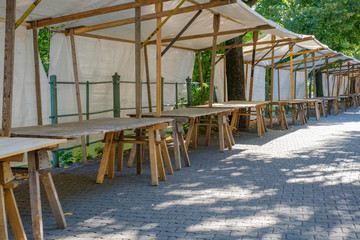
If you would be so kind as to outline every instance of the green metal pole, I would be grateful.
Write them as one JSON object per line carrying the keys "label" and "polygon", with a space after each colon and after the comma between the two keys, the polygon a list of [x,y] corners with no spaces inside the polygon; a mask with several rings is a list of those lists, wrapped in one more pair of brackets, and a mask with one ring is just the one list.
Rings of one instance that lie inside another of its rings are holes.
{"label": "green metal pole", "polygon": [[115,117],[119,118],[120,116],[120,81],[120,74],[119,76],[117,72],[112,76],[113,80],[113,101],[114,117]]}
{"label": "green metal pole", "polygon": [[[90,96],[89,91],[89,87],[90,85],[88,80],[86,83],[86,120],[89,120],[90,118],[90,103],[89,94]],[[89,137],[87,134],[86,139],[86,145],[89,146],[90,140],[89,141]]]}
{"label": "green metal pole", "polygon": [[164,79],[162,76],[161,81],[161,109],[163,112],[164,108]]}
{"label": "green metal pole", "polygon": [[188,106],[192,106],[193,102],[192,101],[192,88],[191,83],[192,79],[189,77],[188,76],[186,80],[187,86],[187,94]]}
{"label": "green metal pole", "polygon": [[[57,124],[58,122],[58,116],[57,97],[57,82],[56,75],[51,75],[50,78],[50,84],[51,110],[51,124]],[[59,167],[59,155],[58,151],[54,151],[52,152],[53,160],[53,166],[55,167]]]}
{"label": "green metal pole", "polygon": [[175,89],[175,106],[177,110],[178,108],[178,82],[176,82]]}

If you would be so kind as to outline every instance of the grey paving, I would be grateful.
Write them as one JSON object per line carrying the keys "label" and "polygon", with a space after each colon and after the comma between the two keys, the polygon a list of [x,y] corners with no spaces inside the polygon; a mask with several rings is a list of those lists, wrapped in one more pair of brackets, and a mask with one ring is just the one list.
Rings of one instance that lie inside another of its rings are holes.
{"label": "grey paving", "polygon": [[[190,152],[192,166],[175,172],[157,187],[150,186],[150,175],[149,166],[145,163],[143,176],[136,175],[135,169],[125,168],[124,172],[117,172],[114,180],[105,179],[102,185],[94,184],[99,161],[92,161],[89,166],[72,167],[56,172],[53,177],[65,212],[73,214],[66,216],[68,226],[64,231],[57,228],[45,196],[43,194],[43,207],[44,229],[46,239],[64,239],[68,240],[89,239],[283,239],[358,239],[360,235],[360,111],[351,109],[336,116],[332,115],[320,121],[310,120],[306,126],[294,125],[288,130],[270,130],[260,139],[255,132],[238,134],[235,138],[237,144],[232,151],[219,152],[215,135],[211,147],[204,147],[201,142],[199,148]],[[28,237],[32,240],[28,188],[26,182],[14,190]]]}

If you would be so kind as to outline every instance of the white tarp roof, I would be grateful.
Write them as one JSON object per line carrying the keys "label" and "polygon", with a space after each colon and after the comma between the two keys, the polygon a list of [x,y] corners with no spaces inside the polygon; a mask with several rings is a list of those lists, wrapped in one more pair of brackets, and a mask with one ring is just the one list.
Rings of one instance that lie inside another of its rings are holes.
{"label": "white tarp roof", "polygon": [[[264,32],[282,37],[292,37],[299,38],[302,37],[289,31],[266,19],[254,11],[241,1],[237,0],[237,2],[232,4],[211,8],[212,11],[222,15],[220,27],[220,31],[238,30],[268,25],[274,29],[264,30]],[[31,21],[54,17],[62,16],[94,9],[116,5],[131,2],[130,0],[89,0],[85,1],[73,0],[43,0],[27,18],[26,21]],[[85,26],[90,26],[134,17],[135,13],[134,9],[130,9],[122,11],[91,17],[65,23],[64,29]],[[166,24],[162,27],[162,39],[174,38],[178,33],[195,14],[197,12],[190,12],[182,14],[173,15]],[[213,28],[212,23],[213,15],[214,14],[204,9],[201,14],[185,32],[182,36],[188,36],[200,34],[213,33]],[[117,38],[134,41],[135,34],[134,23],[87,33],[91,34]],[[212,36],[205,38],[177,41],[174,46],[184,47],[194,49],[203,49],[212,45]],[[142,21],[142,39],[143,41],[156,29],[156,19],[151,20]],[[33,0],[17,0],[17,5],[16,18],[18,19],[25,11],[32,4]],[[163,3],[163,11],[174,9],[181,0],[174,0]],[[155,13],[154,5],[141,7],[141,15]],[[242,33],[234,33],[236,34],[218,36],[218,43],[228,40],[240,35]],[[5,1],[0,2],[0,17],[5,17]],[[194,5],[192,1],[186,1],[181,7]],[[200,4],[209,2],[209,0],[195,0]]]}
{"label": "white tarp roof", "polygon": [[[354,64],[360,63],[360,61],[353,58],[332,50],[327,46],[318,41],[314,36],[306,35],[301,35],[301,39],[308,39],[310,40],[296,42],[292,50],[294,54],[295,53],[307,50],[323,49],[314,53],[316,58],[315,61],[315,66],[312,62],[312,59],[307,61],[307,68],[311,68],[325,64],[325,56],[329,56],[329,64],[330,64],[339,60],[348,61]],[[260,59],[266,54],[265,58],[270,58],[271,54],[270,47],[272,47],[272,43],[266,44],[261,44],[262,42],[266,42],[271,41],[271,34],[264,34],[259,37],[257,44],[256,56],[255,59]],[[279,47],[274,47],[275,56],[282,56],[289,52],[289,44],[283,43],[279,43]],[[252,52],[253,46],[247,46],[243,48],[244,54],[244,61],[247,62],[251,61],[252,57]],[[299,69],[303,69],[304,65],[301,61],[305,58],[301,55],[295,58],[294,69],[299,65]],[[264,66],[271,66],[271,60],[263,60],[257,65]],[[275,40],[280,40],[284,38],[276,35]],[[307,58],[312,58],[311,53],[306,53]],[[282,57],[277,57],[279,58],[275,58],[275,62],[279,61]],[[290,69],[288,66],[282,69]],[[266,48],[268,49],[261,49]]]}

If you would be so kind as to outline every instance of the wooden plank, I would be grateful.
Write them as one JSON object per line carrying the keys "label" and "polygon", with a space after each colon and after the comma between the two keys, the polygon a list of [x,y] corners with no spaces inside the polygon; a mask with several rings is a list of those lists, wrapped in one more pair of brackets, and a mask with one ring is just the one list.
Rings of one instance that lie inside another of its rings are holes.
{"label": "wooden plank", "polygon": [[19,212],[14,194],[12,188],[7,188],[9,189],[4,189],[4,191],[5,195],[4,195],[6,211],[14,236],[15,239],[20,240],[26,240],[27,238],[22,222]]}
{"label": "wooden plank", "polygon": [[[271,73],[270,82],[271,86],[270,91],[270,100],[272,103],[273,99],[274,81],[275,61],[275,58],[274,60],[275,55],[275,51],[276,50],[272,49],[271,62]],[[270,128],[274,127],[273,126],[272,122],[273,116],[272,107],[270,104],[269,120],[270,118]],[[272,35],[271,38],[272,41],[274,41],[276,40],[276,36]]]}
{"label": "wooden plank", "polygon": [[6,137],[10,137],[11,132],[12,116],[12,105],[13,89],[14,67],[14,60],[15,38],[15,22],[16,0],[6,0],[6,14],[5,33],[4,56],[4,66],[3,89],[3,95],[2,118],[2,123],[1,136]]}
{"label": "wooden plank", "polygon": [[[105,29],[122,26],[124,25],[131,24],[135,22],[135,17],[130,17],[132,18],[123,19],[111,22],[104,23],[91,26],[87,26],[81,27],[74,29],[74,34],[77,34],[87,32],[95,31]],[[209,8],[219,6],[226,5],[237,2],[235,1],[219,0],[215,0],[208,3],[205,3],[200,5],[196,5],[184,7],[177,10],[174,14],[175,15],[191,12]],[[161,11],[154,13],[152,13],[141,16],[141,21],[145,21],[165,17],[172,13],[173,10],[169,10],[165,11]],[[160,6],[163,3],[159,2],[154,4],[156,5]],[[157,26],[160,24],[159,22]]]}
{"label": "wooden plank", "polygon": [[33,152],[29,152],[28,155],[28,171],[30,195],[30,201],[32,221],[32,230],[34,239],[39,240],[43,240],[43,232],[42,211],[40,193],[40,187],[39,174],[37,169],[36,168],[36,160],[35,153]]}
{"label": "wooden plank", "polygon": [[167,170],[167,172],[170,176],[171,175],[173,174],[173,170],[169,154],[168,149],[166,144],[165,139],[162,139],[161,143],[160,143],[162,155],[164,160],[165,166]]}
{"label": "wooden plank", "polygon": [[35,22],[32,23],[33,28],[32,33],[33,31],[33,40],[34,60],[35,80],[36,97],[37,111],[37,115],[38,125],[42,125],[43,124],[42,119],[42,110],[41,95],[41,91],[40,72],[39,56],[38,47],[38,30]]}
{"label": "wooden plank", "polygon": [[108,170],[107,175],[109,179],[114,179],[115,169],[115,160],[116,146],[116,142],[113,141],[111,145],[110,153],[109,155],[108,166]]}
{"label": "wooden plank", "polygon": [[8,229],[7,225],[6,208],[4,196],[4,190],[3,185],[0,184],[0,239],[8,240]]}
{"label": "wooden plank", "polygon": [[[159,29],[156,34],[156,116],[161,116],[161,97],[163,93],[162,94],[161,87],[162,74],[161,71],[161,50],[162,36],[161,38],[162,31],[163,30]],[[161,17],[159,17],[160,13],[162,12],[163,8],[162,3],[158,3],[156,4],[155,5],[155,12],[159,15],[156,19],[157,28],[158,27],[159,27],[161,23]]]}
{"label": "wooden plank", "polygon": [[216,49],[217,43],[217,34],[219,30],[220,26],[220,15],[218,14],[214,14],[213,17],[213,28],[214,32],[212,46],[211,66],[210,84],[209,107],[212,107],[214,94],[214,86],[215,68]]}
{"label": "wooden plank", "polygon": [[[78,67],[77,62],[76,49],[73,31],[71,31],[70,34],[71,50],[72,54],[73,66],[73,71],[75,83],[76,98],[77,102],[78,117],[79,121],[83,121],[82,111],[81,100],[80,91],[79,80]],[[82,150],[84,165],[88,164],[86,148],[85,136],[81,136],[81,140]]]}
{"label": "wooden plank", "polygon": [[157,162],[158,172],[160,180],[164,181],[166,180],[166,176],[164,167],[163,160],[161,152],[161,147],[159,143],[157,142],[161,141],[161,139],[160,135],[159,130],[155,130],[155,135],[156,141],[157,143],[155,144],[156,148],[156,154]]}
{"label": "wooden plank", "polygon": [[158,184],[158,169],[157,164],[156,147],[155,140],[154,129],[151,125],[148,129],[149,147],[150,162],[151,174],[152,184],[153,186],[157,186]]}
{"label": "wooden plank", "polygon": [[187,150],[190,144],[194,128],[195,128],[195,118],[191,118],[189,124],[188,133],[187,131],[185,143],[186,148]]}
{"label": "wooden plank", "polygon": [[218,114],[218,122],[219,138],[220,152],[224,152],[225,148],[224,143],[224,131],[223,127],[224,123],[223,122],[223,118],[221,114]]}
{"label": "wooden plank", "polygon": [[[292,56],[293,50],[293,45],[289,45],[290,57],[290,68],[291,84],[291,100],[294,100],[294,82],[293,65],[293,54]],[[293,114],[295,113],[293,112],[292,112]]]}
{"label": "wooden plank", "polygon": [[[118,145],[118,158],[117,167],[117,171],[122,171],[123,169],[124,150],[124,143],[119,142]],[[122,131],[120,131],[119,136],[119,138],[122,138],[124,134],[124,132]]]}
{"label": "wooden plank", "polygon": [[55,185],[53,181],[51,173],[41,174],[42,180],[47,196],[49,202],[58,227],[61,229],[65,229],[66,227],[66,222],[62,208],[57,192]]}
{"label": "wooden plank", "polygon": [[305,95],[306,99],[310,98],[308,96],[308,86],[307,88],[308,84],[308,78],[307,65],[306,54],[303,55],[303,56],[305,60],[304,59],[304,64],[305,80]]}
{"label": "wooden plank", "polygon": [[104,176],[106,171],[109,160],[113,140],[114,136],[114,132],[110,132],[105,134],[105,144],[103,153],[99,168],[98,174],[97,176],[96,183],[100,184],[103,183]]}
{"label": "wooden plank", "polygon": [[136,149],[137,145],[135,144],[134,143],[131,149],[128,161],[128,165],[126,166],[131,167],[132,167],[133,163],[135,160],[136,153]]}
{"label": "wooden plank", "polygon": [[0,162],[22,162],[24,159],[24,153],[19,153],[21,154],[10,156],[12,157],[0,158]]}
{"label": "wooden plank", "polygon": [[326,73],[327,87],[327,94],[328,98],[330,96],[330,92],[329,79],[330,75],[329,74],[328,57],[325,58],[326,69]]}
{"label": "wooden plank", "polygon": [[[144,155],[143,152],[143,148],[144,144],[137,144],[136,147],[136,170],[138,175],[142,174],[142,167]],[[136,137],[141,138],[143,129],[137,129],[136,132]]]}
{"label": "wooden plank", "polygon": [[[159,123],[166,123],[174,121],[170,118],[144,118],[140,119],[132,118],[100,118],[98,119],[93,119],[84,121],[80,121],[49,125],[26,127],[12,129],[12,136],[33,137],[60,138],[64,138],[73,139],[83,135],[88,135],[111,132],[115,132],[123,130],[130,130],[147,126]],[[55,141],[49,139],[47,141]]]}
{"label": "wooden plank", "polygon": [[[141,23],[140,19],[141,15],[141,7],[136,7],[135,10],[135,83],[136,87],[135,88],[136,108],[136,118],[141,118],[142,108],[142,89],[141,68]],[[138,3],[138,0],[135,1]]]}
{"label": "wooden plank", "polygon": [[199,72],[199,76],[200,84],[201,92],[203,92],[203,72],[201,58],[201,52],[198,52],[198,58]]}
{"label": "wooden plank", "polygon": [[97,16],[110,13],[121,11],[134,8],[139,7],[150,5],[160,2],[166,2],[171,0],[139,0],[133,2],[125,3],[107,7],[99,8],[92,10],[80,12],[63,16],[43,19],[38,20],[37,23],[37,27],[43,27],[56,24],[77,20],[90,17]]}

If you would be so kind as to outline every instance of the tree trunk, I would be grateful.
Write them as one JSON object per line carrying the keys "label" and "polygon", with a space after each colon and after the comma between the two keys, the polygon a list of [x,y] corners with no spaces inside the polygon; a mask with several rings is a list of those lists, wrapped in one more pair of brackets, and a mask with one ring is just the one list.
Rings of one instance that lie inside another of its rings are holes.
{"label": "tree trunk", "polygon": [[316,96],[318,97],[322,97],[324,96],[323,91],[322,76],[322,71],[316,71]]}
{"label": "tree trunk", "polygon": [[[243,53],[242,48],[234,48],[227,54],[226,59],[226,74],[227,78],[228,96],[228,100],[242,100],[242,101],[246,100],[245,95],[245,79],[244,68]],[[240,120],[239,126],[245,126],[246,120],[245,116],[241,116],[239,122]],[[237,37],[226,42],[226,45],[231,45],[240,39]]]}

